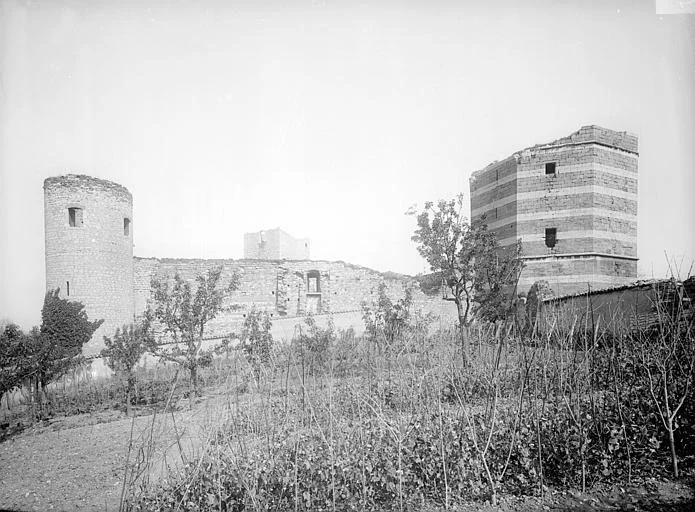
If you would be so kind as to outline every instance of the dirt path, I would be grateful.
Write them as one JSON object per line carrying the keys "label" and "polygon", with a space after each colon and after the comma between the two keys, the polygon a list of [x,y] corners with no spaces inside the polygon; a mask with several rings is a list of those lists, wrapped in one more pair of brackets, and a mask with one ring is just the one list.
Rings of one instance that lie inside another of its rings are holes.
{"label": "dirt path", "polygon": [[195,405],[192,409],[172,413],[137,417],[134,422],[129,418],[117,419],[95,415],[68,418],[20,434],[0,444],[0,509],[21,510],[118,510],[132,426],[133,439],[130,461],[138,460],[139,448],[146,447],[148,438],[153,438],[150,475],[153,479],[165,477],[180,468],[183,460],[190,460],[198,452],[208,430],[223,421],[225,408],[219,397],[213,396]]}

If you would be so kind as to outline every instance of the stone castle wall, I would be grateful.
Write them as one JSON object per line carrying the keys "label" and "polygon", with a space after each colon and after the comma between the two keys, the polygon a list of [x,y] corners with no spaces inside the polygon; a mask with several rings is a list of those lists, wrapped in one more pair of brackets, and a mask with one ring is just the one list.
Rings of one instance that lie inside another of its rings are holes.
{"label": "stone castle wall", "polygon": [[[359,312],[363,301],[370,302],[376,299],[379,283],[386,283],[388,295],[394,300],[403,298],[406,287],[413,287],[414,308],[433,315],[446,324],[455,322],[456,310],[452,303],[443,301],[441,296],[429,296],[420,291],[416,280],[410,277],[378,272],[370,269],[342,262],[271,260],[220,260],[135,258],[135,313],[142,314],[150,297],[150,283],[152,279],[172,279],[176,273],[193,284],[196,277],[215,267],[222,267],[220,286],[227,286],[235,273],[240,276],[239,287],[227,297],[224,309],[208,326],[206,336],[214,337],[227,335],[241,326],[245,314],[254,306],[271,314],[274,322],[306,316],[309,312],[320,315]],[[318,276],[318,285],[312,285],[309,280]]]}
{"label": "stone castle wall", "polygon": [[[471,179],[471,218],[475,221],[484,217],[503,248],[512,246],[521,238],[526,266],[519,283],[519,290],[526,291],[539,278],[548,281],[557,296],[586,290],[588,285],[594,288],[621,285],[636,280],[638,169],[637,137],[628,133],[609,130],[595,126],[586,126],[571,135],[546,144],[530,147],[501,162],[497,162],[474,174]],[[548,247],[546,229],[556,229],[556,241],[554,247]]]}
{"label": "stone castle wall", "polygon": [[[99,352],[103,346],[103,335],[109,336],[125,323],[132,322],[134,301],[133,280],[132,198],[127,189],[115,183],[82,175],[68,175],[46,179],[44,183],[44,198],[46,291],[59,288],[61,297],[82,302],[90,319],[105,319],[103,323],[86,346],[84,352],[89,355]],[[72,227],[69,209],[75,209]],[[128,219],[128,227],[124,226],[124,219]]]}
{"label": "stone castle wall", "polygon": [[[326,320],[329,315],[336,315],[342,328],[352,322],[358,331],[362,329],[361,304],[374,301],[380,283],[385,283],[390,297],[394,300],[402,298],[407,287],[413,288],[415,308],[433,314],[445,324],[455,321],[456,307],[437,296],[431,297],[421,292],[415,279],[407,276],[380,272],[342,262],[276,259],[207,260],[203,259],[162,259],[133,257],[132,195],[118,184],[86,176],[68,175],[47,179],[44,184],[45,212],[46,290],[60,288],[61,297],[83,302],[90,320],[105,319],[85,348],[85,355],[97,355],[104,346],[103,337],[109,336],[144,312],[151,297],[151,281],[171,279],[177,273],[194,285],[197,277],[216,267],[223,269],[219,286],[226,287],[235,274],[239,276],[239,286],[227,298],[222,312],[208,324],[207,337],[225,336],[239,328],[245,316],[252,307],[270,312],[283,335],[310,312]],[[272,247],[280,253],[292,250],[308,250],[308,242],[293,239],[280,230],[271,230]]]}

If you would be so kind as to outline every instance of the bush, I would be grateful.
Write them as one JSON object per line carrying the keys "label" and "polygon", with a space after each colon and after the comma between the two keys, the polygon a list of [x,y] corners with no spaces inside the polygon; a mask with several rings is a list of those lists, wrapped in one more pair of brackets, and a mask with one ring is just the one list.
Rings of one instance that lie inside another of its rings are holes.
{"label": "bush", "polygon": [[300,325],[299,334],[292,341],[292,346],[298,356],[308,363],[309,369],[312,373],[325,367],[329,356],[329,351],[336,342],[337,336],[332,318],[329,318],[327,328],[320,328],[313,316],[309,315],[305,320],[306,327],[303,330]]}
{"label": "bush", "polygon": [[152,344],[153,337],[150,329],[151,323],[151,318],[147,314],[137,325],[124,325],[123,330],[117,329],[113,338],[104,337],[105,348],[101,351],[101,355],[109,366],[120,378],[124,378],[126,382],[126,395],[125,402],[129,413],[134,395],[136,379],[134,371],[135,367],[147,350],[148,346]]}
{"label": "bush", "polygon": [[396,340],[402,341],[412,328],[411,322],[412,288],[406,288],[404,297],[394,302],[388,297],[386,283],[380,282],[376,301],[371,304],[363,303],[362,308],[365,327],[365,338],[376,345],[380,350],[392,346]]}
{"label": "bush", "polygon": [[257,381],[260,377],[261,369],[265,366],[269,364],[274,344],[271,332],[272,323],[270,316],[267,312],[258,310],[254,307],[249,311],[244,320],[241,333],[240,346],[253,370]]}

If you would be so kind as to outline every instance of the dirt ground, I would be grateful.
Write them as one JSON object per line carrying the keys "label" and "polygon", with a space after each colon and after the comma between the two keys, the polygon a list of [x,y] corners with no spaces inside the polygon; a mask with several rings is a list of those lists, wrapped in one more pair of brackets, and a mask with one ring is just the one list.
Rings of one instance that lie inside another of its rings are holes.
{"label": "dirt ground", "polygon": [[[183,461],[195,458],[209,432],[226,420],[229,406],[222,395],[206,397],[189,409],[184,403],[184,408],[174,413],[140,416],[134,420],[114,411],[59,419],[23,432],[0,443],[0,510],[58,510],[63,511],[118,510],[127,460],[131,472],[145,452],[141,450],[150,446],[152,463],[147,473],[151,479],[166,478],[181,467]],[[460,506],[454,510],[490,512],[497,511],[614,511],[618,510],[641,511],[695,511],[693,496],[693,474],[677,482],[653,480],[626,488],[617,487],[591,491],[590,495],[574,491],[559,492],[548,490],[545,498],[502,496],[498,505],[475,503]],[[444,510],[434,506],[432,512]]]}
{"label": "dirt ground", "polygon": [[[0,510],[101,510],[118,510],[127,460],[131,471],[139,458],[143,456],[141,449],[151,446],[152,452],[149,474],[151,479],[164,478],[180,468],[183,461],[193,458],[210,428],[223,421],[225,406],[218,396],[211,396],[189,408],[172,413],[127,418],[122,413],[108,412],[64,418],[23,431],[0,444]],[[150,446],[147,439],[155,440]]]}

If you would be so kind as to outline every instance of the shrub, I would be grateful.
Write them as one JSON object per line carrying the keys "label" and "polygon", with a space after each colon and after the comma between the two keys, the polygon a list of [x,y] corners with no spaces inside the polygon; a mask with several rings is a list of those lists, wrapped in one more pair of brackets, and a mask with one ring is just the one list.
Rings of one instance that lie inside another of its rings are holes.
{"label": "shrub", "polygon": [[272,323],[270,316],[267,312],[258,310],[254,306],[246,315],[242,328],[240,339],[240,347],[246,356],[249,363],[253,369],[257,381],[260,377],[261,369],[270,362],[273,345],[273,338],[271,332]]}
{"label": "shrub", "polygon": [[300,325],[299,334],[292,341],[293,348],[298,352],[300,357],[306,360],[309,364],[309,368],[312,372],[325,367],[331,347],[335,344],[337,337],[334,325],[332,318],[329,318],[327,328],[320,327],[313,316],[309,315],[305,320],[306,327],[303,330]]}
{"label": "shrub", "polygon": [[135,391],[135,367],[147,350],[148,346],[152,344],[151,321],[150,315],[146,314],[144,318],[136,324],[124,325],[122,331],[118,328],[113,338],[104,337],[105,348],[101,351],[101,355],[105,360],[108,366],[120,377],[126,379],[126,406],[129,415]]}
{"label": "shrub", "polygon": [[396,340],[402,340],[411,327],[411,323],[412,288],[406,288],[404,297],[394,302],[388,297],[386,284],[382,282],[378,286],[377,300],[371,304],[363,303],[362,307],[365,326],[365,337],[380,349],[387,348],[393,345]]}

